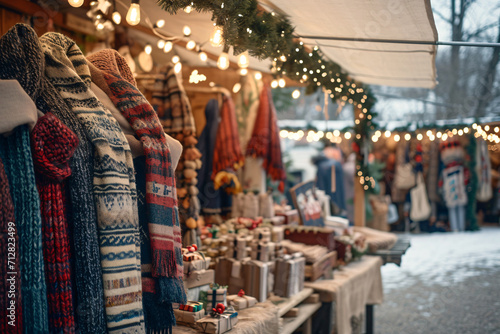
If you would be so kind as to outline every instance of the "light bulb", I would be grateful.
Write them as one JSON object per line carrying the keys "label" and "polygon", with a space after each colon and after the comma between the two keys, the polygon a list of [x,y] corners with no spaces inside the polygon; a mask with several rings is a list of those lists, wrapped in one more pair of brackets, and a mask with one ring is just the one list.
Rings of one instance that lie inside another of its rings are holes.
{"label": "light bulb", "polygon": [[406,136],[404,137],[406,141],[409,141],[411,139],[411,135],[408,133],[404,135]]}
{"label": "light bulb", "polygon": [[96,29],[100,31],[104,29],[104,24],[100,22],[99,22],[96,27]]}
{"label": "light bulb", "polygon": [[241,84],[240,83],[236,83],[233,87],[232,92],[233,90],[234,95],[235,94],[239,92],[241,88]]}
{"label": "light bulb", "polygon": [[222,52],[219,57],[217,63],[218,68],[222,70],[227,70],[225,69],[229,68],[229,60],[228,55],[226,52]]}
{"label": "light bulb", "polygon": [[85,0],[68,0],[69,4],[73,7],[79,7],[83,5],[84,1]]}
{"label": "light bulb", "polygon": [[384,134],[386,138],[389,138],[391,135],[391,133],[388,129],[387,132],[386,130]]}
{"label": "light bulb", "polygon": [[179,62],[177,62],[174,67],[175,74],[176,73],[180,73],[182,69],[182,64]]}
{"label": "light bulb", "polygon": [[280,88],[284,88],[286,86],[286,82],[285,79],[281,78],[280,78],[278,82]]}
{"label": "light bulb", "polygon": [[297,89],[295,89],[292,93],[292,98],[294,99],[298,99],[300,96],[301,95],[299,90]]}
{"label": "light bulb", "polygon": [[400,140],[400,137],[397,133],[394,137],[394,141],[397,142],[401,141]]}
{"label": "light bulb", "polygon": [[248,69],[244,68],[239,70],[239,74],[242,76],[246,76],[248,73]]}
{"label": "light bulb", "polygon": [[351,134],[350,132],[346,132],[344,135],[345,139],[350,139],[352,135]]}
{"label": "light bulb", "polygon": [[165,20],[161,19],[157,21],[156,22],[156,27],[160,28],[164,27],[165,23]]}
{"label": "light bulb", "polygon": [[172,57],[172,61],[174,64],[179,63],[180,59],[179,56],[176,55]]}
{"label": "light bulb", "polygon": [[210,36],[210,42],[213,47],[218,47],[222,46],[223,42],[223,31],[222,27],[218,26],[214,26],[214,27]]}
{"label": "light bulb", "polygon": [[262,78],[262,73],[260,72],[256,72],[255,75],[254,74],[256,80],[261,80]]}
{"label": "light bulb", "polygon": [[209,59],[208,58],[207,54],[203,51],[202,51],[199,53],[199,57],[201,61],[205,62]]}
{"label": "light bulb", "polygon": [[121,15],[118,11],[114,11],[116,12],[113,12],[112,16],[112,20],[113,20],[115,24],[119,25],[121,22]]}
{"label": "light bulb", "polygon": [[183,27],[183,33],[185,37],[186,35],[186,37],[191,35],[191,29],[190,27],[186,25],[186,26]]}
{"label": "light bulb", "polygon": [[139,24],[141,19],[140,16],[140,4],[139,6],[138,0],[133,0],[129,9],[127,13],[126,20],[128,24],[133,26]]}
{"label": "light bulb", "polygon": [[166,53],[170,52],[173,48],[173,43],[171,41],[167,41],[165,44],[164,48],[164,52]]}
{"label": "light bulb", "polygon": [[165,41],[161,39],[159,41],[158,39],[157,46],[159,49],[163,49],[165,46]]}
{"label": "light bulb", "polygon": [[151,55],[152,50],[152,46],[150,44],[146,44],[145,48],[144,49],[145,53],[149,55],[150,53]]}
{"label": "light bulb", "polygon": [[285,55],[281,55],[280,57],[280,61],[282,62],[286,62],[287,59]]}
{"label": "light bulb", "polygon": [[276,79],[272,80],[271,85],[271,86],[273,89],[278,87],[278,82]]}
{"label": "light bulb", "polygon": [[190,40],[186,45],[186,49],[189,50],[193,50],[196,46],[196,42],[192,40]]}
{"label": "light bulb", "polygon": [[241,68],[247,68],[249,65],[249,57],[247,52],[244,52],[240,54],[238,58],[238,66]]}
{"label": "light bulb", "polygon": [[184,8],[185,13],[189,14],[190,13],[192,12],[193,8],[193,7],[189,5]]}

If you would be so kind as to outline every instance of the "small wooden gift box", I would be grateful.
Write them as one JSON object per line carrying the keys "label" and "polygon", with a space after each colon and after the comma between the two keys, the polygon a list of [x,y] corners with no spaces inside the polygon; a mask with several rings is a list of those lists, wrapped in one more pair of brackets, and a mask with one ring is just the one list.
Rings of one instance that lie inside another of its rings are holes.
{"label": "small wooden gift box", "polygon": [[174,314],[176,319],[176,323],[180,325],[190,326],[194,326],[198,320],[202,319],[205,315],[205,311],[204,309],[194,312],[187,311],[178,309],[174,309]]}
{"label": "small wooden gift box", "polygon": [[204,257],[206,258],[184,262],[184,274],[188,274],[194,271],[199,270],[205,270],[209,269],[210,265],[211,259],[210,257]]}
{"label": "small wooden gift box", "polygon": [[254,235],[254,239],[264,242],[270,242],[271,240],[271,229],[268,227],[259,227],[253,230]]}
{"label": "small wooden gift box", "polygon": [[279,296],[289,298],[301,291],[304,287],[305,269],[305,259],[300,252],[292,255],[286,255],[276,261],[275,279],[274,286],[274,293]]}
{"label": "small wooden gift box", "polygon": [[214,282],[215,274],[214,270],[196,270],[198,271],[193,271],[188,274],[190,275],[185,275],[184,278],[184,285],[186,289],[194,288],[197,287],[213,283]]}
{"label": "small wooden gift box", "polygon": [[268,290],[269,268],[269,264],[267,263],[255,260],[251,260],[243,263],[244,290],[247,295],[252,296],[256,298],[258,302],[264,302],[267,298],[270,291]]}
{"label": "small wooden gift box", "polygon": [[205,310],[206,308],[207,313],[211,312],[213,308],[215,308],[217,304],[222,303],[226,308],[227,304],[227,287],[225,286],[220,286],[217,284],[213,284],[215,285],[212,285],[211,289],[207,291],[207,304]]}
{"label": "small wooden gift box", "polygon": [[180,310],[191,312],[197,312],[203,309],[203,303],[196,301],[189,301],[185,304],[180,304],[179,307]]}
{"label": "small wooden gift box", "polygon": [[236,311],[244,309],[249,308],[255,305],[257,302],[256,298],[244,294],[244,291],[242,294],[241,290],[239,294],[236,294],[227,296],[227,300],[230,306],[232,306]]}
{"label": "small wooden gift box", "polygon": [[274,260],[275,254],[275,243],[269,242],[259,242],[251,246],[253,247],[252,248],[251,255],[252,260],[256,260],[265,262],[272,261]]}

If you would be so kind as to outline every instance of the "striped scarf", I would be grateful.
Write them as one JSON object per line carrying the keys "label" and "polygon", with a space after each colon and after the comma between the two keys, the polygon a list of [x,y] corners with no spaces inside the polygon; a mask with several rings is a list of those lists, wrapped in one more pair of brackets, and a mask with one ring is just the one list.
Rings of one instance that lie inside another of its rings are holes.
{"label": "striped scarf", "polygon": [[0,40],[0,79],[16,79],[24,90],[35,103],[37,108],[44,113],[51,112],[57,117],[79,137],[79,144],[70,163],[72,174],[69,178],[69,193],[71,200],[67,208],[69,212],[68,220],[72,231],[74,270],[73,276],[76,289],[77,315],[78,330],[83,334],[101,334],[106,332],[106,328],[103,287],[97,231],[97,221],[96,210],[92,192],[92,180],[93,148],[76,116],[62,99],[57,91],[44,75],[45,69],[45,63],[58,63],[50,53],[44,55],[36,33],[30,26],[23,24],[15,24]]}
{"label": "striped scarf", "polygon": [[240,145],[234,103],[230,97],[224,96],[221,114],[221,119],[218,127],[215,145],[213,163],[212,180],[218,172],[226,170],[236,170],[240,168],[244,161],[244,157]]}
{"label": "striped scarf", "polygon": [[72,156],[78,144],[78,140],[75,134],[64,125],[63,125],[52,113],[48,113],[39,119],[31,134],[31,141],[37,184],[41,205],[43,244],[49,313],[49,328],[52,333],[70,333],[75,332],[75,323],[71,276],[70,251],[70,240],[66,208],[66,181],[71,173],[68,161]]}
{"label": "striped scarf", "polygon": [[[14,205],[10,193],[9,184],[1,158],[0,161],[0,246],[5,255],[0,260],[0,277],[3,278],[0,284],[0,332],[8,334],[22,333],[22,320],[21,283],[19,244],[19,239],[15,222]],[[14,254],[13,258],[7,257],[7,250],[9,254]],[[11,301],[15,301],[15,309],[11,305]],[[11,312],[8,307],[14,310],[12,319]],[[16,291],[12,296],[12,291]]]}
{"label": "striped scarf", "polygon": [[[157,298],[157,303],[185,303],[185,294],[182,280],[183,274],[181,245],[181,231],[179,223],[174,170],[172,164],[170,151],[163,129],[156,113],[147,100],[135,86],[135,81],[125,60],[119,55],[117,51],[108,49],[95,53],[87,58],[97,69],[97,73],[92,73],[93,80],[102,90],[106,92],[117,108],[128,121],[143,144],[146,161],[145,182],[146,218],[149,234],[151,262],[147,263],[144,257],[142,262],[143,280],[143,292],[146,298],[146,294],[157,294],[156,285],[160,286]],[[147,329],[162,330],[166,328],[159,328],[158,324],[148,320],[158,307],[156,303],[152,305],[146,305],[146,299],[144,305]],[[168,315],[173,319],[173,311]],[[158,319],[162,320],[160,312]],[[171,328],[172,323],[166,325]]]}
{"label": "striped scarf", "polygon": [[251,138],[247,146],[246,154],[253,157],[260,157],[264,158],[263,166],[269,176],[275,181],[285,181],[286,175],[283,164],[280,144],[279,131],[276,112],[272,99],[271,91],[269,86],[265,86],[262,91],[260,97],[260,101],[257,115]]}
{"label": "striped scarf", "polygon": [[124,134],[116,121],[108,110],[102,106],[90,89],[91,81],[90,72],[86,60],[75,42],[58,33],[47,33],[40,38],[45,53],[53,56],[54,62],[47,63],[46,73],[63,98],[77,116],[95,149],[93,192],[97,207],[98,227],[108,332],[113,333],[144,333],[140,269],[140,244],[134,170],[130,148]]}

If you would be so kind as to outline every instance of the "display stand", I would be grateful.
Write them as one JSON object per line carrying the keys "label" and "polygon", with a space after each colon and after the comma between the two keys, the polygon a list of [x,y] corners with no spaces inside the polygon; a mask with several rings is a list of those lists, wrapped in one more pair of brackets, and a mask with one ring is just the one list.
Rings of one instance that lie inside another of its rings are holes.
{"label": "display stand", "polygon": [[283,318],[283,327],[280,333],[285,334],[290,334],[297,330],[303,324],[302,333],[312,333],[312,317],[317,310],[321,307],[321,303],[301,304],[301,303],[314,293],[312,288],[304,288],[303,290],[286,301],[278,305],[279,309],[278,313],[280,317],[282,317],[293,308],[298,306],[298,316],[291,318]]}
{"label": "display stand", "polygon": [[377,256],[365,256],[361,260],[353,262],[339,270],[335,271],[335,279],[331,280],[320,280],[313,282],[305,282],[305,287],[312,288],[320,295],[322,306],[318,313],[318,321],[319,327],[314,329],[314,333],[325,333],[350,334],[352,333],[351,322],[352,317],[358,317],[366,312],[367,324],[367,330],[373,331],[373,309],[367,306],[372,305],[381,304],[383,300],[383,295],[382,280],[380,268],[382,265],[382,259]]}

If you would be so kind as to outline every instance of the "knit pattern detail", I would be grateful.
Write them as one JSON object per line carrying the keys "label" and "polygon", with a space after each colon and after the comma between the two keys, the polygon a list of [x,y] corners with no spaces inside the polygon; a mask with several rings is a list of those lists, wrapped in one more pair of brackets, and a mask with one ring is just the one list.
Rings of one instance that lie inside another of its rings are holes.
{"label": "knit pattern detail", "polygon": [[22,303],[23,307],[23,332],[28,333],[47,333],[49,329],[46,288],[42,244],[42,226],[40,212],[40,202],[37,191],[32,156],[30,148],[29,129],[27,124],[16,128],[11,135],[7,137],[0,136],[0,157],[4,163],[5,171],[8,177],[11,195],[15,209],[15,218],[18,231],[19,241]]}
{"label": "knit pattern detail", "polygon": [[[22,333],[22,315],[21,286],[19,246],[19,239],[15,222],[14,205],[10,194],[10,190],[8,180],[2,160],[0,158],[0,246],[5,255],[0,260],[0,275],[3,279],[0,283],[0,332],[8,334],[17,334]],[[15,304],[14,308],[11,304],[12,300]],[[14,254],[13,258],[9,257],[10,254]]]}
{"label": "knit pattern detail", "polygon": [[270,178],[275,181],[284,181],[286,177],[286,173],[284,169],[282,158],[279,134],[279,128],[277,122],[277,117],[275,108],[272,99],[271,91],[269,86],[265,86],[261,91],[259,107],[252,135],[247,145],[246,154],[253,157],[263,157],[263,166]]}
{"label": "knit pattern detail", "polygon": [[[161,124],[155,111],[146,99],[134,85],[135,81],[129,81],[132,76],[124,59],[114,50],[109,49],[100,51],[88,57],[89,61],[95,65],[101,72],[110,92],[110,98],[118,109],[126,118],[143,144],[146,159],[145,182],[145,199],[147,204],[144,208],[147,213],[149,240],[152,255],[151,262],[147,263],[143,260],[141,265],[150,264],[152,277],[160,279],[160,288],[157,301],[170,303],[174,302],[181,303],[185,301],[185,294],[182,283],[183,274],[181,232],[178,215],[175,175],[172,165],[170,150]],[[146,322],[147,328],[151,325]],[[170,307],[168,311],[172,312]]]}
{"label": "knit pattern detail", "polygon": [[70,201],[67,206],[68,220],[72,233],[73,261],[74,279],[76,290],[76,313],[78,329],[82,334],[99,334],[106,333],[103,286],[97,230],[97,221],[96,210],[92,190],[93,175],[92,171],[93,161],[93,148],[76,116],[71,110],[45,75],[45,63],[58,63],[50,53],[44,54],[35,31],[30,26],[23,24],[15,24],[0,40],[0,50],[2,54],[0,58],[0,78],[5,79],[16,79],[36,104],[37,108],[44,113],[51,112],[57,117],[78,136],[79,143],[70,162],[72,174],[69,178],[69,191]]}
{"label": "knit pattern detail", "polygon": [[46,64],[46,74],[80,121],[87,136],[94,146],[94,157],[93,192],[97,209],[98,226],[107,324],[109,333],[144,333],[140,268],[140,247],[135,182],[132,156],[125,136],[118,124],[109,111],[98,100],[90,89],[91,80],[90,72],[85,58],[75,42],[58,33],[46,33],[40,39],[44,52],[53,56],[54,62]]}
{"label": "knit pattern detail", "polygon": [[49,313],[49,327],[51,333],[75,333],[75,322],[71,275],[70,252],[70,240],[66,208],[67,197],[66,188],[66,181],[71,173],[68,161],[72,156],[78,143],[76,135],[63,124],[51,113],[48,113],[39,119],[31,134],[31,142],[38,190],[40,195],[42,222],[43,244]]}

